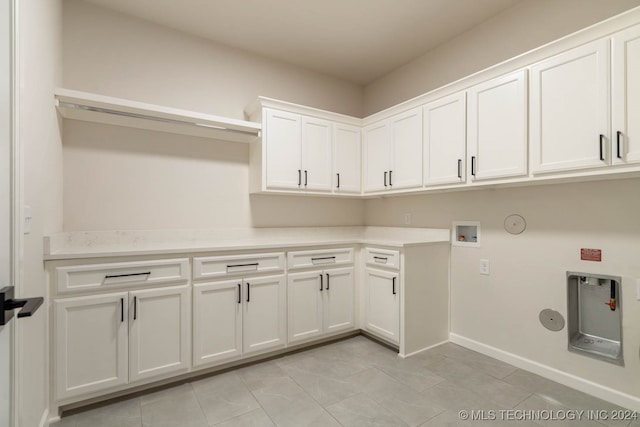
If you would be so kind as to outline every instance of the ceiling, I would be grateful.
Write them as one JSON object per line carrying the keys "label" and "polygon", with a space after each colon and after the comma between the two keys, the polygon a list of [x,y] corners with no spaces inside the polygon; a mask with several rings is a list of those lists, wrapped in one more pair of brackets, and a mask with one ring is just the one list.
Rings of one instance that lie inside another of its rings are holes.
{"label": "ceiling", "polygon": [[230,46],[310,69],[362,85],[366,85],[418,57],[438,45],[451,39],[510,7],[521,0],[179,0],[86,0],[92,3]]}

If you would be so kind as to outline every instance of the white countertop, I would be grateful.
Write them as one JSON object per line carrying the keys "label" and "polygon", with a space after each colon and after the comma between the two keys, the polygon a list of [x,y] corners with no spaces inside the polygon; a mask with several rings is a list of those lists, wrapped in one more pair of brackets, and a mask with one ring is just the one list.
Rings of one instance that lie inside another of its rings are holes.
{"label": "white countertop", "polygon": [[196,230],[133,230],[111,231],[82,231],[58,233],[45,237],[44,246],[44,260],[56,260],[120,256],[161,255],[201,252],[248,250],[258,250],[276,248],[287,248],[311,246],[365,244],[400,248],[404,247],[438,243],[448,243],[450,239],[450,231],[445,229],[391,227],[293,227],[289,228],[239,228]]}

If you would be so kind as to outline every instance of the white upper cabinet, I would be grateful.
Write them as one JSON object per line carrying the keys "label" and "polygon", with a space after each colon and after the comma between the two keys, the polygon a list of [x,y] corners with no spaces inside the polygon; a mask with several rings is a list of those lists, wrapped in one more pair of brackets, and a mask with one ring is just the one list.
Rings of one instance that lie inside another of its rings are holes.
{"label": "white upper cabinet", "polygon": [[302,123],[300,115],[266,108],[265,115],[266,124],[264,124],[265,140],[264,149],[266,153],[266,184],[268,188],[285,189],[299,189],[302,180],[301,159],[301,143]]}
{"label": "white upper cabinet", "polygon": [[302,116],[302,182],[301,188],[310,190],[331,191],[332,185],[332,123],[326,120]]}
{"label": "white upper cabinet", "polygon": [[389,187],[393,189],[413,188],[422,186],[422,108],[418,107],[393,117],[390,122],[391,132],[391,159],[392,163],[389,172]]}
{"label": "white upper cabinet", "polygon": [[609,71],[610,67],[609,40],[605,39],[587,44],[532,66],[531,71],[531,96],[530,111],[532,169],[534,173],[549,172],[606,166],[609,162],[608,149],[610,131],[609,126]]}
{"label": "white upper cabinet", "polygon": [[387,122],[379,122],[364,128],[363,133],[364,161],[364,192],[382,191],[388,188],[388,173],[390,166],[390,162],[389,157],[390,153],[389,148],[389,126]]}
{"label": "white upper cabinet", "polygon": [[469,172],[472,180],[493,179],[519,176],[527,174],[527,70],[523,70],[477,85],[469,89],[468,94],[469,101],[468,110],[468,142]]}
{"label": "white upper cabinet", "polygon": [[465,92],[461,92],[424,105],[423,110],[424,131],[423,135],[424,145],[424,186],[461,183],[465,181],[466,120]]}
{"label": "white upper cabinet", "polygon": [[399,114],[387,120],[370,125],[364,128],[363,134],[364,156],[364,191],[369,192],[418,187],[422,186],[422,108],[419,107]]}
{"label": "white upper cabinet", "polygon": [[612,152],[611,157],[614,164],[636,163],[640,161],[640,29],[639,25],[613,35],[612,41]]}
{"label": "white upper cabinet", "polygon": [[333,135],[333,188],[335,193],[352,193],[359,194],[361,191],[361,131],[359,127],[339,123],[335,123]]}

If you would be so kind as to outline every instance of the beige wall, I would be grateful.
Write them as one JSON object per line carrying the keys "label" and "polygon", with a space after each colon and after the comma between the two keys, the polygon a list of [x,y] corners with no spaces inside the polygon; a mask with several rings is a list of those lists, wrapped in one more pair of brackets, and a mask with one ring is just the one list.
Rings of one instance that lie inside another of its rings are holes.
{"label": "beige wall", "polygon": [[[61,59],[62,5],[60,0],[41,0],[37,1],[16,1],[19,5],[19,115],[18,136],[23,156],[23,201],[32,208],[32,233],[24,235],[23,246],[21,296],[46,296],[48,292],[43,264],[43,236],[60,231],[62,227],[62,154],[61,135],[52,97],[53,89],[61,84],[62,68]],[[49,366],[48,339],[48,308],[46,303],[33,317],[21,319],[16,323],[18,344],[18,410],[17,419],[19,427],[35,427],[39,425],[48,405]]]}
{"label": "beige wall", "polygon": [[[637,214],[640,210],[640,179],[621,180],[475,191],[369,200],[365,207],[367,225],[402,226],[405,213],[412,213],[413,226],[450,228],[453,220],[481,221],[481,248],[451,247],[451,332],[488,345],[636,396],[640,396],[640,362],[637,357],[640,344],[640,314],[636,297],[636,280],[640,279],[640,240],[640,222]],[[566,315],[566,271],[577,271],[622,276],[622,306],[624,329],[625,369],[568,352],[566,330],[555,333],[543,329],[538,320],[538,313],[545,308],[552,308]],[[504,231],[503,222],[506,216],[515,212],[525,217],[528,227],[523,234],[515,236]],[[580,248],[600,248],[603,252],[601,263],[580,261]],[[489,259],[490,276],[479,275],[479,259]]]}
{"label": "beige wall", "polygon": [[505,11],[463,34],[433,49],[417,59],[379,79],[365,88],[364,97],[364,114],[369,115],[469,75],[523,53],[636,6],[640,6],[640,0],[523,0]]}
{"label": "beige wall", "polygon": [[[248,196],[248,145],[69,121],[64,126],[64,230],[73,230],[246,227],[250,226],[359,225],[363,222],[362,201],[292,197]],[[261,95],[357,116],[361,115],[362,87],[235,50],[134,18],[127,17],[77,0],[65,0],[64,8],[64,87],[243,119],[243,109]]]}

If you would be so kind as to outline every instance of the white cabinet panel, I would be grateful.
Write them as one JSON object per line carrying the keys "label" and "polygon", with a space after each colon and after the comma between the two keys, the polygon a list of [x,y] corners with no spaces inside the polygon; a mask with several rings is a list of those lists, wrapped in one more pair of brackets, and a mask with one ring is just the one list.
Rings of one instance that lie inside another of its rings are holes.
{"label": "white cabinet panel", "polygon": [[363,131],[364,161],[364,192],[380,191],[388,188],[388,172],[390,168],[390,151],[389,142],[390,136],[388,123],[382,122],[365,127]]}
{"label": "white cabinet panel", "polygon": [[468,128],[468,146],[471,180],[477,180],[521,176],[527,174],[527,119],[528,115],[527,84],[527,70],[522,70],[475,86],[468,90],[469,101]]}
{"label": "white cabinet panel", "polygon": [[400,294],[398,274],[370,268],[365,268],[365,306],[366,314],[365,327],[370,332],[394,343],[399,343],[399,326]]}
{"label": "white cabinet panel", "polygon": [[243,297],[245,302],[243,306],[243,350],[245,354],[284,346],[286,342],[286,283],[283,275],[254,278],[245,278],[243,285]]}
{"label": "white cabinet panel", "polygon": [[130,292],[130,301],[129,317],[130,327],[129,364],[130,372],[129,377],[131,382],[141,379],[173,372],[186,371],[189,366],[189,341],[191,319],[189,307],[189,286],[180,286],[149,290],[142,290]]}
{"label": "white cabinet panel", "polygon": [[422,150],[423,146],[422,141],[422,109],[419,107],[397,115],[390,120],[391,151],[391,166],[389,172],[389,187],[392,189],[398,189],[418,187],[422,186]]}
{"label": "white cabinet panel", "polygon": [[194,285],[193,306],[193,362],[195,366],[209,364],[242,355],[242,279]]}
{"label": "white cabinet panel", "polygon": [[266,109],[265,116],[266,121],[264,130],[265,138],[264,150],[266,151],[266,184],[268,188],[293,189],[298,189],[301,182],[301,135],[302,131],[300,115],[276,110]]}
{"label": "white cabinet panel", "polygon": [[304,188],[309,190],[326,191],[331,191],[332,173],[332,125],[329,121],[320,119],[302,116],[302,121],[302,183]]}
{"label": "white cabinet panel", "polygon": [[324,332],[331,333],[354,328],[354,271],[353,267],[325,270],[325,290],[323,294],[324,301],[323,302]]}
{"label": "white cabinet panel", "polygon": [[290,343],[297,341],[304,340],[321,335],[323,332],[323,309],[322,298],[325,285],[322,271],[314,271],[310,272],[289,274],[287,279],[288,285],[288,339]]}
{"label": "white cabinet panel", "polygon": [[361,131],[359,127],[338,123],[334,123],[333,146],[333,159],[334,163],[333,172],[333,188],[336,193],[353,193],[357,194],[361,192]]}
{"label": "white cabinet panel", "polygon": [[610,133],[609,120],[609,107],[610,103],[609,90],[609,40],[605,39],[590,43],[532,66],[531,71],[531,88],[530,117],[533,173],[548,172],[607,166],[609,159],[607,153]]}
{"label": "white cabinet panel", "polygon": [[614,164],[636,163],[640,161],[640,30],[640,26],[636,26],[614,35],[612,39],[612,156]]}
{"label": "white cabinet panel", "polygon": [[465,179],[466,118],[466,97],[464,91],[427,104],[423,108],[424,130],[423,134],[424,148],[424,182],[425,186],[444,184],[464,183]]}
{"label": "white cabinet panel", "polygon": [[56,398],[59,400],[111,388],[128,383],[128,340],[127,319],[128,293],[124,292],[97,296],[61,299],[54,301],[55,329],[55,366]]}

